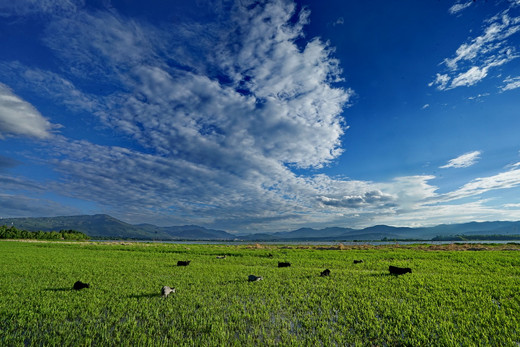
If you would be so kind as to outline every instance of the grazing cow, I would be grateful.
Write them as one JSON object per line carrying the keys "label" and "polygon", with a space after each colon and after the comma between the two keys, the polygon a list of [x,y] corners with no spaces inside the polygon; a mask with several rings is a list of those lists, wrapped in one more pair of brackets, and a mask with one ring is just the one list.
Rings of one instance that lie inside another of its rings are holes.
{"label": "grazing cow", "polygon": [[88,283],[84,283],[80,281],[78,281],[74,283],[73,288],[75,290],[80,290],[86,288],[90,288],[90,285]]}
{"label": "grazing cow", "polygon": [[178,261],[177,264],[177,266],[187,266],[189,265],[191,261]]}
{"label": "grazing cow", "polygon": [[224,259],[227,257],[224,255],[220,256],[216,256],[217,259]]}
{"label": "grazing cow", "polygon": [[252,282],[253,281],[258,281],[263,279],[263,277],[253,275],[249,275],[248,277],[248,281]]}
{"label": "grazing cow", "polygon": [[164,297],[168,297],[169,294],[174,293],[175,293],[175,288],[171,288],[168,286],[163,286],[161,290],[161,295]]}
{"label": "grazing cow", "polygon": [[325,269],[325,270],[321,272],[320,276],[323,277],[328,276],[330,275],[330,271],[329,269]]}
{"label": "grazing cow", "polygon": [[363,260],[355,260],[353,261],[354,263],[355,264],[363,263]]}
{"label": "grazing cow", "polygon": [[412,272],[411,268],[402,268],[393,266],[389,266],[389,272],[392,274],[397,275],[401,275],[407,273],[412,273]]}
{"label": "grazing cow", "polygon": [[278,262],[278,266],[279,268],[284,267],[290,267],[291,265],[291,263],[287,262]]}

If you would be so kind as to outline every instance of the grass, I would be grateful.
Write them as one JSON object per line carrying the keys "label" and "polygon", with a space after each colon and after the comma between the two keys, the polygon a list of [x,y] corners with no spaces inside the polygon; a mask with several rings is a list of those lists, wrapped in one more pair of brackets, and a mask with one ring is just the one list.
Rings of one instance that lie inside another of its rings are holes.
{"label": "grass", "polygon": [[[520,245],[493,246],[466,245],[430,246],[425,245],[370,247],[305,247],[214,245],[185,245],[140,243],[32,242],[0,241],[0,345],[148,345],[208,346],[231,345],[325,345],[411,345],[488,345],[517,346],[520,341]],[[412,267],[413,273],[400,276],[388,275],[388,265]],[[176,288],[176,292],[167,298],[159,296],[163,284]],[[71,286],[78,280],[92,284],[89,289],[74,291]],[[246,281],[249,274],[263,276],[264,280],[256,282]],[[176,267],[177,260],[192,260],[188,267]],[[277,268],[277,261],[290,261],[290,268]],[[326,267],[331,270],[331,277],[318,276]],[[363,259],[365,263],[354,265],[353,259]]]}

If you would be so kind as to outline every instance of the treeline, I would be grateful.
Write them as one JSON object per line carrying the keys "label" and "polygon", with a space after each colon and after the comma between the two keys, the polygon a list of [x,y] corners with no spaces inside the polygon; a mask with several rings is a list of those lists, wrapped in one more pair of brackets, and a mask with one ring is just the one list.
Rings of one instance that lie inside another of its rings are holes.
{"label": "treeline", "polygon": [[431,239],[434,241],[475,241],[494,240],[498,241],[511,240],[520,240],[520,235],[451,235],[447,236],[437,236]]}
{"label": "treeline", "polygon": [[10,227],[3,225],[5,226],[0,226],[0,239],[31,239],[54,240],[88,240],[89,238],[86,234],[73,230],[60,230],[59,232],[55,231],[46,232],[42,231],[33,231],[21,230],[11,226]]}

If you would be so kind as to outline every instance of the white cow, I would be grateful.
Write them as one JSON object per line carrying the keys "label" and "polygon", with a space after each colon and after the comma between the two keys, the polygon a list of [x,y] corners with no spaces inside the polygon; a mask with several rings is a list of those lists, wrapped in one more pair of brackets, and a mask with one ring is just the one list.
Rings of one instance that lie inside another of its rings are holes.
{"label": "white cow", "polygon": [[169,294],[174,293],[175,293],[175,288],[171,288],[168,286],[163,286],[161,290],[161,295],[164,297],[168,297]]}

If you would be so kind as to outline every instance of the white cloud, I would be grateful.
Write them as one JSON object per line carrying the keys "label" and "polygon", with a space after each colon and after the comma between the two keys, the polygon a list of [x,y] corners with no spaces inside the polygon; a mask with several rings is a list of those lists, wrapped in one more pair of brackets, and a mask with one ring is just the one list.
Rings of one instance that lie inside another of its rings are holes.
{"label": "white cloud", "polygon": [[91,113],[98,111],[103,107],[100,102],[95,96],[91,96],[81,91],[69,80],[56,73],[26,66],[16,61],[12,62],[0,63],[0,72],[5,81],[16,89],[31,90],[37,90],[40,96],[53,100],[53,102],[65,105],[69,110],[76,111],[85,111]]}
{"label": "white cloud", "polygon": [[451,7],[450,8],[448,11],[451,15],[458,14],[458,13],[472,5],[473,1],[471,0],[469,1],[464,2],[466,3],[462,3],[458,2]]}
{"label": "white cloud", "polygon": [[[220,151],[220,155],[247,150],[247,155],[265,156],[284,163],[304,167],[320,167],[342,153],[339,140],[345,129],[340,113],[353,91],[332,87],[331,83],[339,80],[340,68],[327,45],[316,39],[312,40],[301,50],[292,42],[303,34],[302,29],[307,20],[308,12],[301,12],[300,21],[292,25],[287,24],[295,10],[293,3],[278,1],[247,10],[245,6],[237,6],[237,10],[227,21],[207,24],[215,30],[211,41],[200,40],[195,43],[189,43],[182,53],[162,51],[178,41],[188,41],[200,31],[203,38],[205,28],[191,25],[180,31],[162,31],[113,14],[88,14],[56,22],[46,31],[53,36],[45,41],[68,63],[63,67],[78,77],[103,79],[109,77],[130,92],[116,93],[97,103],[106,105],[105,109],[97,110],[96,114],[107,124],[133,136],[145,146],[157,149],[162,153],[186,153],[186,157],[201,158],[207,155],[206,151]],[[167,63],[160,57],[168,55],[170,60],[180,59],[179,64]],[[190,55],[191,68],[186,68],[183,64],[185,55]],[[161,42],[151,39],[156,36],[163,38]],[[198,55],[189,53],[190,48],[196,50]]]}
{"label": "white cloud", "polygon": [[12,1],[6,0],[8,1],[0,1],[0,17],[21,16],[47,14],[51,15],[55,14],[60,15],[65,15],[76,12],[80,8],[84,6],[84,0],[20,0]]}
{"label": "white cloud", "polygon": [[509,171],[503,172],[496,175],[475,179],[456,190],[445,195],[445,198],[451,200],[463,198],[482,194],[492,190],[514,188],[520,185],[520,169],[514,169]]}
{"label": "white cloud", "polygon": [[353,208],[355,209],[363,207],[377,208],[378,209],[390,207],[395,207],[394,198],[393,196],[384,193],[379,190],[375,190],[371,191],[368,191],[361,195],[351,195],[343,196],[339,198],[333,198],[325,196],[319,197],[318,199],[321,204],[326,206],[348,208]]}
{"label": "white cloud", "polygon": [[19,195],[0,193],[0,225],[2,225],[2,218],[24,217],[43,216],[72,215],[76,215],[81,212],[77,209],[66,206],[51,200],[40,198],[42,197],[30,197]]}
{"label": "white cloud", "polygon": [[520,88],[520,76],[516,76],[518,77],[509,77],[504,80],[505,85],[501,87],[501,90],[504,91],[512,90],[518,88]]}
{"label": "white cloud", "polygon": [[[510,43],[509,39],[520,31],[520,17],[512,16],[508,8],[485,22],[485,27],[482,34],[459,46],[454,57],[445,59],[443,63],[447,70],[445,73],[437,73],[436,79],[429,84],[429,86],[436,86],[440,90],[446,90],[464,86],[471,86],[478,83],[488,76],[493,68],[506,64],[519,57],[516,53],[515,45]],[[461,11],[463,5],[465,6],[470,3],[458,4],[454,5]]]}
{"label": "white cloud", "polygon": [[340,17],[332,24],[334,27],[338,25],[343,25],[344,23],[344,18],[342,17]]}
{"label": "white cloud", "polygon": [[[295,5],[287,1],[275,1],[251,7],[238,3],[232,14],[201,25],[189,22],[161,28],[126,18],[114,12],[79,12],[66,18],[54,19],[45,31],[44,41],[62,62],[59,73],[30,68],[14,62],[0,66],[2,73],[22,88],[40,90],[41,96],[66,105],[70,110],[92,112],[102,122],[120,135],[130,136],[135,142],[132,148],[110,147],[58,137],[45,150],[55,158],[51,163],[64,180],[47,185],[67,196],[96,202],[121,216],[143,215],[143,209],[160,219],[183,220],[208,225],[212,223],[238,228],[247,221],[258,220],[258,226],[269,221],[294,220],[311,213],[321,192],[312,182],[296,176],[289,167],[321,167],[341,154],[340,139],[346,128],[341,113],[353,91],[335,87],[334,83],[341,80],[339,62],[333,58],[333,49],[317,39],[312,39],[302,48],[293,43],[303,35],[303,26],[308,22],[308,11],[302,11],[297,22],[290,24],[295,14]],[[88,87],[93,82],[98,86],[109,85],[104,94]],[[375,202],[375,196],[361,192],[368,202]]]}
{"label": "white cloud", "polygon": [[422,109],[425,109],[430,107],[430,105],[428,104],[426,104],[422,106]]}
{"label": "white cloud", "polygon": [[456,158],[450,160],[447,164],[440,167],[441,168],[463,168],[468,167],[474,165],[480,158],[481,151],[474,151],[472,152],[466,153]]}
{"label": "white cloud", "polygon": [[470,100],[477,100],[490,95],[490,93],[481,93],[483,94],[479,94],[475,96],[471,96],[467,98]]}
{"label": "white cloud", "polygon": [[467,71],[461,74],[454,78],[451,84],[451,88],[462,86],[470,86],[475,84],[480,81],[487,76],[489,70],[487,67],[481,68],[474,66]]}
{"label": "white cloud", "polygon": [[6,85],[0,83],[0,139],[9,136],[23,136],[44,139],[51,137],[51,130],[57,126],[52,124],[45,118],[29,103],[18,96]]}
{"label": "white cloud", "polygon": [[450,80],[450,77],[446,74],[441,74],[437,73],[436,78],[434,81],[429,83],[428,86],[430,86],[437,85],[437,89],[442,90],[446,89],[447,86]]}

